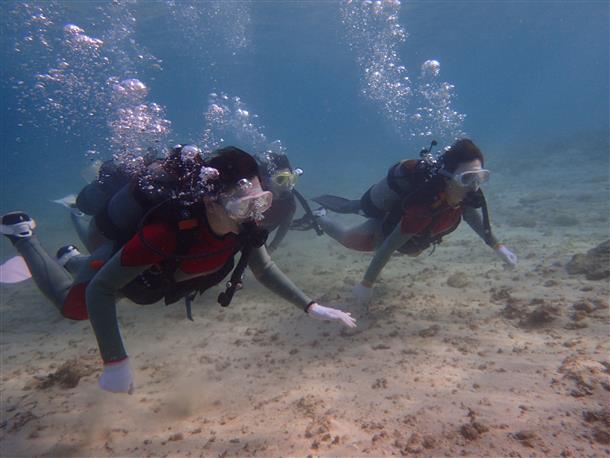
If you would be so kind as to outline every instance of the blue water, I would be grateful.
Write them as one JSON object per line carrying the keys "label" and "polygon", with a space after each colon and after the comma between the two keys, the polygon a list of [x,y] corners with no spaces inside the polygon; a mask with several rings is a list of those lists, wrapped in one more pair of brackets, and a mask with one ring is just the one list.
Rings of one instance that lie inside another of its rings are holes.
{"label": "blue water", "polygon": [[[0,212],[25,210],[37,220],[39,240],[52,254],[62,244],[78,242],[65,208],[50,202],[82,188],[81,171],[94,160],[136,154],[149,146],[193,142],[207,150],[228,142],[254,153],[267,149],[285,151],[293,164],[306,170],[297,187],[306,196],[328,193],[357,198],[399,159],[412,158],[434,138],[444,147],[456,136],[468,135],[482,148],[492,177],[484,187],[496,236],[520,257],[516,271],[502,269],[500,260],[464,225],[438,248],[418,258],[392,257],[376,286],[371,317],[359,320],[359,334],[347,336],[334,324],[316,322],[265,290],[247,274],[246,287],[227,310],[216,305],[213,293],[196,299],[194,324],[185,320],[182,306],[120,307],[120,320],[136,376],[135,397],[108,396],[97,389],[98,351],[88,323],[64,321],[33,284],[3,285],[0,291],[1,378],[0,438],[5,456],[388,456],[408,453],[407,438],[420,434],[436,440],[421,456],[607,456],[602,419],[607,405],[608,281],[590,281],[566,271],[568,261],[607,240],[609,223],[609,72],[610,18],[608,1],[395,1],[149,1],[145,0],[4,2],[0,3]],[[349,309],[352,285],[361,279],[371,257],[309,232],[290,232],[273,259],[302,289],[324,304]],[[74,356],[92,373],[74,389],[30,389]],[[474,418],[490,428],[480,440],[465,440],[464,428]],[[13,245],[0,236],[0,263],[16,255]],[[527,320],[538,313],[553,320],[531,329]],[[468,284],[457,289],[448,281],[456,275]],[[521,431],[535,433],[531,442],[518,440]]]}
{"label": "blue water", "polygon": [[[335,170],[341,170],[340,177],[361,176],[364,169],[377,174],[398,158],[413,156],[429,139],[404,139],[384,114],[380,103],[362,96],[363,72],[357,61],[357,50],[351,48],[340,12],[346,5],[339,2],[279,2],[195,3],[200,20],[184,20],[187,3],[178,4],[138,2],[119,4],[123,10],[112,10],[109,2],[57,2],[58,8],[46,2],[28,4],[57,11],[52,24],[47,26],[49,36],[60,37],[64,24],[75,23],[93,37],[104,35],[108,26],[98,18],[98,11],[130,13],[136,22],[129,22],[132,43],[161,61],[162,70],[139,64],[130,50],[131,69],[110,71],[120,79],[136,76],[150,88],[148,100],[161,104],[173,126],[165,142],[198,142],[204,126],[202,117],[212,91],[240,97],[250,111],[259,115],[260,127],[269,141],[280,139],[292,160],[307,169],[310,185],[315,179],[336,180]],[[414,79],[423,61],[436,58],[441,64],[440,80],[454,84],[453,109],[466,115],[462,130],[476,140],[490,159],[521,155],[526,145],[544,146],[558,141],[596,138],[607,146],[609,97],[609,15],[606,1],[477,2],[403,2],[399,9],[398,23],[409,34],[405,41],[395,43],[398,58]],[[72,131],[51,122],[37,98],[31,97],[34,75],[48,71],[49,63],[61,56],[62,48],[41,52],[35,45],[15,54],[14,47],[37,27],[36,22],[27,22],[21,2],[2,3],[2,69],[1,164],[2,212],[20,207],[36,212],[46,208],[46,199],[75,191],[82,183],[78,173],[88,163],[84,152],[93,148],[104,158],[112,154],[106,117],[99,115],[87,122],[77,121]],[[79,109],[79,101],[69,100],[64,116],[69,121]],[[245,40],[239,48],[229,42],[240,33]],[[184,15],[182,22],[169,15],[170,8]],[[234,33],[237,18],[245,23],[244,29]],[[205,13],[219,4],[221,13]],[[15,81],[25,82],[15,89]]]}

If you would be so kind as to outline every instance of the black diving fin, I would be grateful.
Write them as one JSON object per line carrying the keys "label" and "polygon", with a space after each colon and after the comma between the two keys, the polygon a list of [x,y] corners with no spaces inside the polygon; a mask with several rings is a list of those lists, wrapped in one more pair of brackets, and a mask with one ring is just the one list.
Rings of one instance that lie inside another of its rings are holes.
{"label": "black diving fin", "polygon": [[324,195],[310,199],[328,210],[332,211],[336,213],[349,214],[359,214],[361,208],[360,205],[360,200],[352,200],[344,198],[338,196],[328,195]]}

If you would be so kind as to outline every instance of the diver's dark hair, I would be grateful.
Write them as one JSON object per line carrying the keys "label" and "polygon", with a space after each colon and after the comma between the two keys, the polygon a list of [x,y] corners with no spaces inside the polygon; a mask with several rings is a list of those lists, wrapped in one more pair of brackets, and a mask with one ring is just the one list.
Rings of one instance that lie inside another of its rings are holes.
{"label": "diver's dark hair", "polygon": [[265,153],[257,154],[256,159],[259,165],[259,172],[265,175],[268,175],[274,171],[280,169],[288,169],[292,171],[292,168],[287,155],[278,153],[270,152]]}
{"label": "diver's dark hair", "polygon": [[251,179],[255,177],[259,177],[259,169],[256,161],[253,156],[242,150],[236,147],[228,146],[215,151],[213,157],[205,161],[205,166],[215,168],[219,173],[218,180],[214,180],[214,185],[216,191],[221,192],[236,185],[241,178]]}
{"label": "diver's dark hair", "polygon": [[473,161],[479,159],[484,166],[484,156],[478,147],[469,139],[464,138],[458,140],[442,155],[442,159],[444,167],[447,171],[453,173],[457,168],[460,163]]}
{"label": "diver's dark hair", "polygon": [[[428,204],[434,202],[438,195],[446,189],[446,178],[438,172],[428,179],[418,176],[418,171],[416,170],[413,177],[414,183],[421,183],[417,185],[415,191],[408,195],[403,202],[403,205],[416,204]],[[469,139],[464,138],[456,141],[441,157],[443,168],[452,174],[461,163],[479,159],[483,166],[484,160],[484,156],[478,147]]]}

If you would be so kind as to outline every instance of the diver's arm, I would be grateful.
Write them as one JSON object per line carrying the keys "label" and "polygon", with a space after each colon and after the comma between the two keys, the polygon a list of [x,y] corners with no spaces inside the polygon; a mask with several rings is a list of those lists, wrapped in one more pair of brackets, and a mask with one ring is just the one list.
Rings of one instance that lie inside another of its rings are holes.
{"label": "diver's arm", "polygon": [[117,318],[116,303],[119,290],[129,283],[143,272],[149,269],[153,265],[124,266],[121,260],[124,248],[118,252],[97,272],[88,285],[86,291],[86,303],[90,321],[96,337],[102,358],[105,363],[111,363],[125,359],[127,356],[120,333]]}
{"label": "diver's arm", "polygon": [[283,220],[276,231],[272,242],[268,246],[268,250],[272,251],[278,248],[279,245],[285,237],[289,230],[297,207],[293,207]]}
{"label": "diver's arm", "polygon": [[481,214],[476,208],[468,206],[464,206],[463,214],[463,218],[466,223],[484,240],[487,245],[495,249],[498,246],[499,242],[495,236],[490,232],[488,236],[485,231],[485,228]]}
{"label": "diver's arm", "polygon": [[254,250],[250,258],[250,267],[259,282],[276,294],[287,300],[307,313],[311,318],[330,321],[337,321],[346,326],[352,328],[356,326],[356,321],[350,314],[338,309],[323,306],[312,300],[291,281],[275,264],[268,255],[266,248],[263,246]]}
{"label": "diver's arm", "polygon": [[392,232],[384,241],[381,246],[377,249],[373,258],[369,265],[362,281],[362,285],[366,287],[371,288],[382,270],[389,260],[393,253],[408,241],[412,236],[412,234],[404,234],[401,230],[401,224],[397,224]]}
{"label": "diver's arm", "polygon": [[516,254],[514,253],[494,236],[490,229],[489,233],[486,235],[484,224],[481,216],[478,210],[472,207],[466,206],[463,213],[463,218],[478,235],[484,240],[487,245],[491,247],[502,260],[511,268],[516,266],[518,261]]}
{"label": "diver's arm", "polygon": [[303,310],[307,311],[307,307],[314,302],[284,274],[271,259],[265,247],[263,246],[253,250],[249,260],[249,266],[258,281],[271,291]]}

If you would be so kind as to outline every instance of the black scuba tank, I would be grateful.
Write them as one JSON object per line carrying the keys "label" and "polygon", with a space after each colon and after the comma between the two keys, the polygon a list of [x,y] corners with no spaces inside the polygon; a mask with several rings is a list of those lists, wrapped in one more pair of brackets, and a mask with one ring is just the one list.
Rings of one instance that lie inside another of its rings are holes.
{"label": "black scuba tank", "polygon": [[384,177],[366,191],[360,200],[361,209],[365,216],[372,218],[381,218],[399,203],[403,195],[407,190],[408,184],[402,175],[400,163],[395,163],[388,171],[385,177]]}

